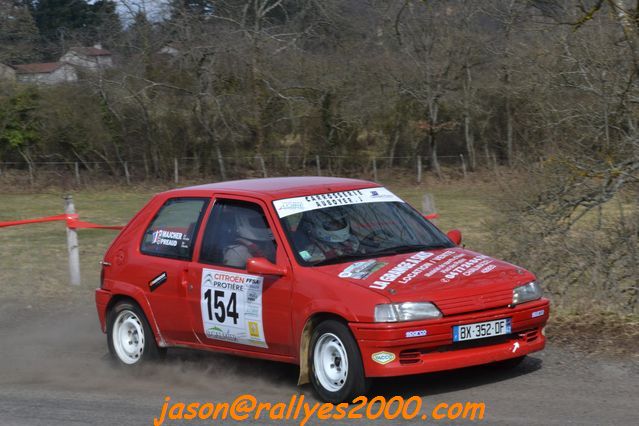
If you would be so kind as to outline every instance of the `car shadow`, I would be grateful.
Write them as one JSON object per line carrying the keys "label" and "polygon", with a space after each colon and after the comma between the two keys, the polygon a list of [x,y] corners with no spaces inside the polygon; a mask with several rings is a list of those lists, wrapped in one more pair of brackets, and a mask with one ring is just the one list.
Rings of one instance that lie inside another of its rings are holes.
{"label": "car shadow", "polygon": [[[375,379],[369,395],[391,397],[397,395],[407,397],[416,395],[423,396],[432,396],[497,383],[533,373],[542,367],[542,359],[529,355],[518,367],[508,368],[495,365],[486,365],[426,374]],[[206,367],[212,364],[232,372],[238,381],[254,379],[258,378],[275,386],[288,388],[293,392],[313,393],[311,388],[308,384],[299,389],[297,387],[299,368],[295,365],[278,362],[247,358],[217,353],[184,349],[170,349],[164,363],[180,363],[183,369],[198,371],[214,376],[217,372]]]}
{"label": "car shadow", "polygon": [[370,393],[372,395],[380,395],[388,398],[396,395],[407,397],[415,395],[424,396],[432,396],[496,383],[533,373],[541,368],[543,361],[539,358],[528,356],[516,367],[509,368],[491,364],[426,374],[388,378],[379,378],[374,381]]}

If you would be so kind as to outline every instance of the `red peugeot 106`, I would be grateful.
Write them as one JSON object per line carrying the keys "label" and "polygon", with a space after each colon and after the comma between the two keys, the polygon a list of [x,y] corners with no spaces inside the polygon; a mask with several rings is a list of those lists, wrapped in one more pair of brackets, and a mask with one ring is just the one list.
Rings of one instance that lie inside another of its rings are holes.
{"label": "red peugeot 106", "polygon": [[532,273],[513,265],[460,247],[461,235],[458,230],[445,235],[407,203],[387,189],[372,182],[340,178],[302,177],[233,181],[173,190],[156,195],[129,223],[111,245],[104,257],[101,286],[96,291],[97,310],[110,352],[121,364],[134,365],[162,354],[169,347],[176,346],[224,352],[300,365],[300,385],[310,381],[322,400],[341,403],[367,391],[371,378],[416,374],[496,362],[514,365],[527,354],[545,348],[544,328],[550,307]]}

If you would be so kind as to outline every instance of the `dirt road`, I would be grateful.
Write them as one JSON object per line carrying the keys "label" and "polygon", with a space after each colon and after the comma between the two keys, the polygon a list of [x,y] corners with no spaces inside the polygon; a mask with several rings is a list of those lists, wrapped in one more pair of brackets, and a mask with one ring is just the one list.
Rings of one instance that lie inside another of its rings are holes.
{"label": "dirt road", "polygon": [[[105,336],[100,332],[92,303],[88,299],[78,308],[54,309],[52,302],[47,309],[35,308],[20,302],[0,301],[0,425],[106,425],[153,424],[153,417],[159,417],[164,397],[194,401],[227,401],[240,394],[251,393],[263,401],[288,401],[292,394],[303,393],[307,399],[314,399],[310,387],[296,387],[297,369],[289,365],[186,350],[170,351],[166,362],[134,371],[114,368],[107,358]],[[500,371],[485,367],[396,379],[377,381],[371,394],[421,396],[425,406],[433,406],[439,402],[482,401],[486,403],[485,421],[475,423],[512,425],[516,424],[565,425],[636,424],[639,401],[639,367],[630,360],[613,360],[589,357],[551,344],[544,352],[533,356],[518,368],[510,371]],[[444,424],[448,423],[417,420],[414,424]],[[265,424],[264,420],[244,422],[250,424]],[[214,422],[193,421],[189,424],[210,424]],[[165,425],[178,423],[166,420]],[[307,424],[319,424],[316,419]],[[341,424],[364,422],[348,421]],[[234,424],[228,419],[224,424]]]}

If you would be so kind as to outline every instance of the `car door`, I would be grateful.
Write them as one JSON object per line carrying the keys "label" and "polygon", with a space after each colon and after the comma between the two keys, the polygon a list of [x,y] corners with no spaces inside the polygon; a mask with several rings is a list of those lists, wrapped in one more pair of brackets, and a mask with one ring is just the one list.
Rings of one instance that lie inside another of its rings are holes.
{"label": "car door", "polygon": [[191,325],[185,300],[188,266],[194,251],[195,241],[199,227],[211,198],[193,197],[175,197],[165,201],[148,225],[143,235],[139,248],[140,256],[133,257],[128,269],[144,287],[153,313],[164,339],[172,343],[192,343],[196,341]]}
{"label": "car door", "polygon": [[[289,261],[279,236],[266,207],[260,200],[244,197],[218,196],[215,200],[202,233],[201,242],[196,253],[197,261],[190,263],[189,270],[187,298],[194,332],[200,342],[208,346],[288,355],[292,354],[291,305],[292,280],[290,271],[286,276],[256,275],[247,272],[245,262],[247,257],[264,257],[277,264],[291,270]],[[241,227],[252,221],[258,226],[259,234],[246,234],[246,227]]]}

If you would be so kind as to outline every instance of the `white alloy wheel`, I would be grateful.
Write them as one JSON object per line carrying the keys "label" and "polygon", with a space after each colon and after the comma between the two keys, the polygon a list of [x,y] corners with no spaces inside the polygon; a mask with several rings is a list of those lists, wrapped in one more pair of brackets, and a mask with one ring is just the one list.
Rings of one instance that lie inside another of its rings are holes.
{"label": "white alloy wheel", "polygon": [[137,363],[141,358],[144,351],[145,343],[144,328],[140,319],[135,313],[130,310],[126,309],[118,313],[113,325],[113,330],[112,335],[113,343],[113,347],[118,357],[123,363],[131,365]]}
{"label": "white alloy wheel", "polygon": [[315,346],[313,357],[314,369],[318,382],[328,391],[333,392],[337,392],[345,385],[348,375],[348,358],[346,350],[341,340],[334,333],[326,333],[320,336]]}

